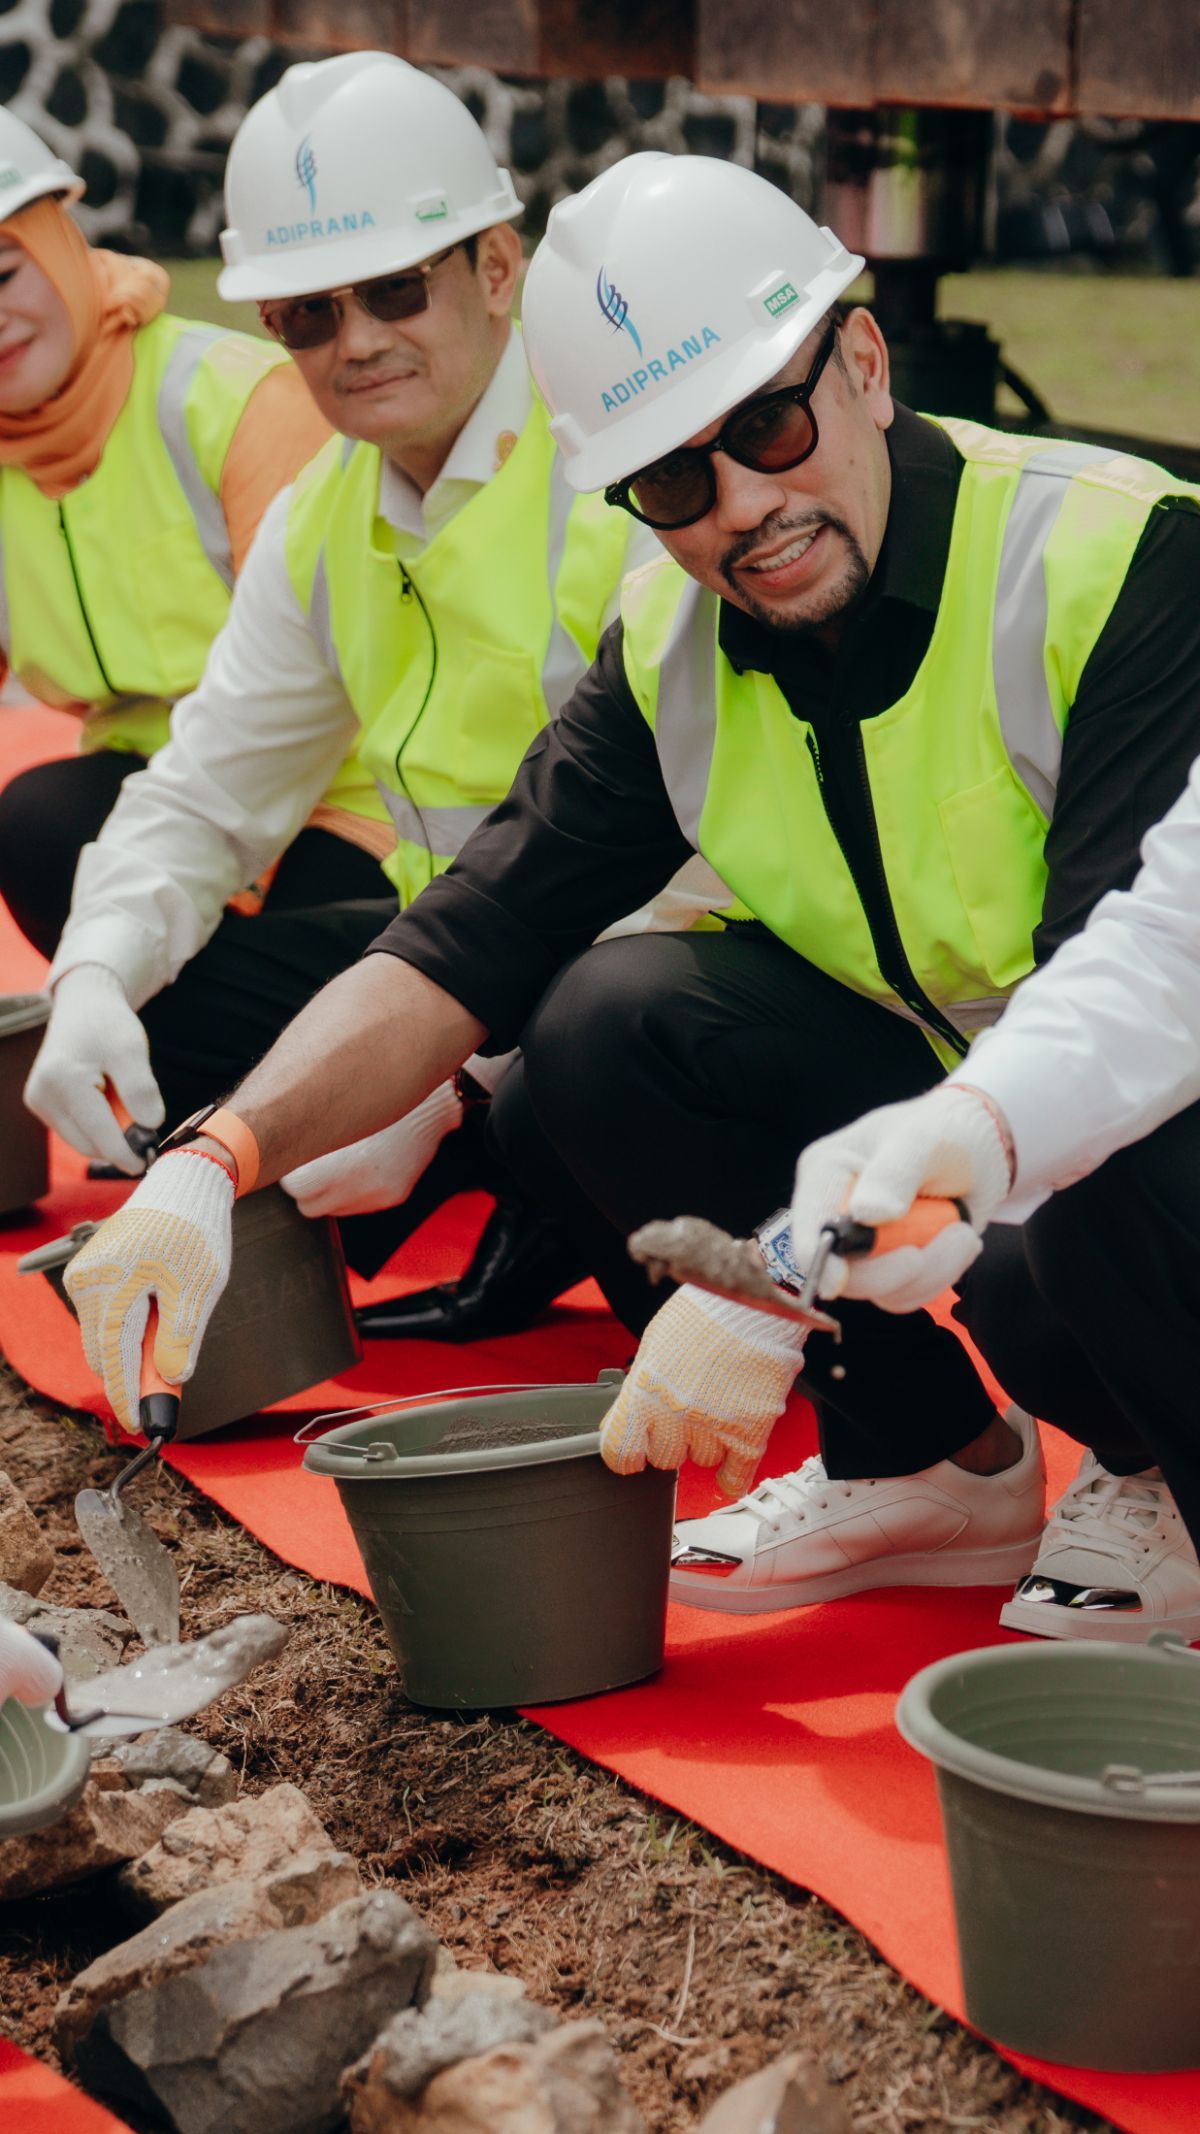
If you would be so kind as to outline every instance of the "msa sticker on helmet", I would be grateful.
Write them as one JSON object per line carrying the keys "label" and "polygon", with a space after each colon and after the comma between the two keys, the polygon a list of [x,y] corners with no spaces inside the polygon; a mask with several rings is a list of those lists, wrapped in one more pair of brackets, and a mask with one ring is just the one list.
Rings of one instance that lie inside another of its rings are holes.
{"label": "msa sticker on helmet", "polygon": [[798,293],[790,282],[784,282],[763,298],[765,308],[772,317],[777,317],[799,301]]}
{"label": "msa sticker on helmet", "polygon": [[447,219],[448,207],[444,193],[430,193],[416,199],[413,204],[415,219],[421,222],[429,222]]}

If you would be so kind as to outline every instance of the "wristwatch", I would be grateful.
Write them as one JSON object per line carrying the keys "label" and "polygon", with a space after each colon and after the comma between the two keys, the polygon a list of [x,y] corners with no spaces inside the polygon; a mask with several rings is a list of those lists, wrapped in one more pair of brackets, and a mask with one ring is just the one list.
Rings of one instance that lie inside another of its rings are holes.
{"label": "wristwatch", "polygon": [[158,1157],[187,1147],[203,1136],[215,1141],[229,1154],[235,1167],[235,1197],[242,1197],[252,1191],[256,1183],[259,1169],[259,1151],[254,1135],[244,1121],[218,1103],[211,1103],[194,1112],[159,1143]]}
{"label": "wristwatch", "polygon": [[792,1252],[790,1208],[780,1208],[757,1226],[753,1234],[762,1256],[767,1273],[776,1285],[797,1295],[803,1287],[804,1277],[796,1265]]}

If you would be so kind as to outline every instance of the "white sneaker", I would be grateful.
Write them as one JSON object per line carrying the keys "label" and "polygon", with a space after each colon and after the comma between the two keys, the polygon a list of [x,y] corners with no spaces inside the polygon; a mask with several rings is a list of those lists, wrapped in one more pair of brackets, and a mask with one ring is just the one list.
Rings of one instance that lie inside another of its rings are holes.
{"label": "white sneaker", "polygon": [[1187,1640],[1200,1639],[1200,1561],[1165,1481],[1156,1468],[1130,1476],[1113,1476],[1087,1451],[1072,1483],[1051,1511],[1035,1564],[999,1615],[1003,1626],[1043,1636],[1143,1642],[1159,1630],[1180,1632]]}
{"label": "white sneaker", "polygon": [[770,1479],[733,1505],[676,1526],[669,1597],[694,1607],[732,1613],[771,1611],[829,1601],[867,1589],[913,1585],[950,1586],[1005,1583],[1028,1569],[1035,1559],[1044,1516],[1045,1473],[1037,1427],[1024,1412],[1010,1406],[1006,1418],[1022,1439],[1021,1459],[1005,1472],[985,1478],[945,1460],[914,1474],[870,1480],[830,1480],[820,1459],[812,1456],[793,1474]]}

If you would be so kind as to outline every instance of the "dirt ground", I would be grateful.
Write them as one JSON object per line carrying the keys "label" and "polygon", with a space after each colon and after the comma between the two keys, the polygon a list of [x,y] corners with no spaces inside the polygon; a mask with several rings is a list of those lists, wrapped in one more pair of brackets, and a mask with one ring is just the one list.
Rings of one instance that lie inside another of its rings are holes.
{"label": "dirt ground", "polygon": [[[283,1658],[193,1725],[229,1756],[249,1793],[286,1778],[304,1788],[338,1844],[358,1857],[367,1882],[397,1887],[464,1966],[519,1974],[534,1998],[570,2015],[598,2015],[613,2037],[625,2083],[655,2134],[684,2134],[729,2084],[795,2045],[812,2054],[839,2087],[855,2129],[888,2134],[967,2128],[994,2134],[1111,2134],[1107,2123],[1023,2080],[995,2054],[907,1988],[838,1915],[607,1776],[519,1717],[432,1718],[406,1705],[377,1616],[356,1597],[314,1582],[279,1563],[168,1468],[131,1491],[180,1560],[185,1637],[211,1629],[237,1612],[268,1610],[292,1628]],[[97,1426],[34,1401],[0,1365],[0,1466],[19,1484],[60,1556],[45,1599],[113,1606],[112,1595],[79,1541],[71,1508],[77,1488],[108,1483],[118,1463]],[[69,1977],[127,1931],[102,1879],[73,1891],[0,1908],[0,2025],[22,2048],[55,2063],[49,2025],[56,1996]]]}

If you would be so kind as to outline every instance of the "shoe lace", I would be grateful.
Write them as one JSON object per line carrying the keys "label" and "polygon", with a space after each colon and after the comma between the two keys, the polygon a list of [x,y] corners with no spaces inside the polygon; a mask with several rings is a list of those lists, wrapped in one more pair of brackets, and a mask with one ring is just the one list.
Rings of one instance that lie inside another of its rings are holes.
{"label": "shoe lace", "polygon": [[1052,1512],[1052,1523],[1069,1529],[1073,1540],[1087,1538],[1111,1540],[1114,1524],[1127,1528],[1130,1538],[1145,1549],[1174,1511],[1165,1481],[1157,1469],[1125,1476],[1112,1474],[1095,1465],[1076,1476]]}
{"label": "shoe lace", "polygon": [[850,1484],[829,1479],[820,1456],[813,1455],[807,1458],[798,1469],[784,1475],[766,1479],[728,1509],[732,1511],[751,1514],[762,1522],[776,1526],[781,1513],[794,1517],[803,1517],[810,1508],[824,1508],[828,1500],[828,1493],[836,1489],[849,1496]]}

